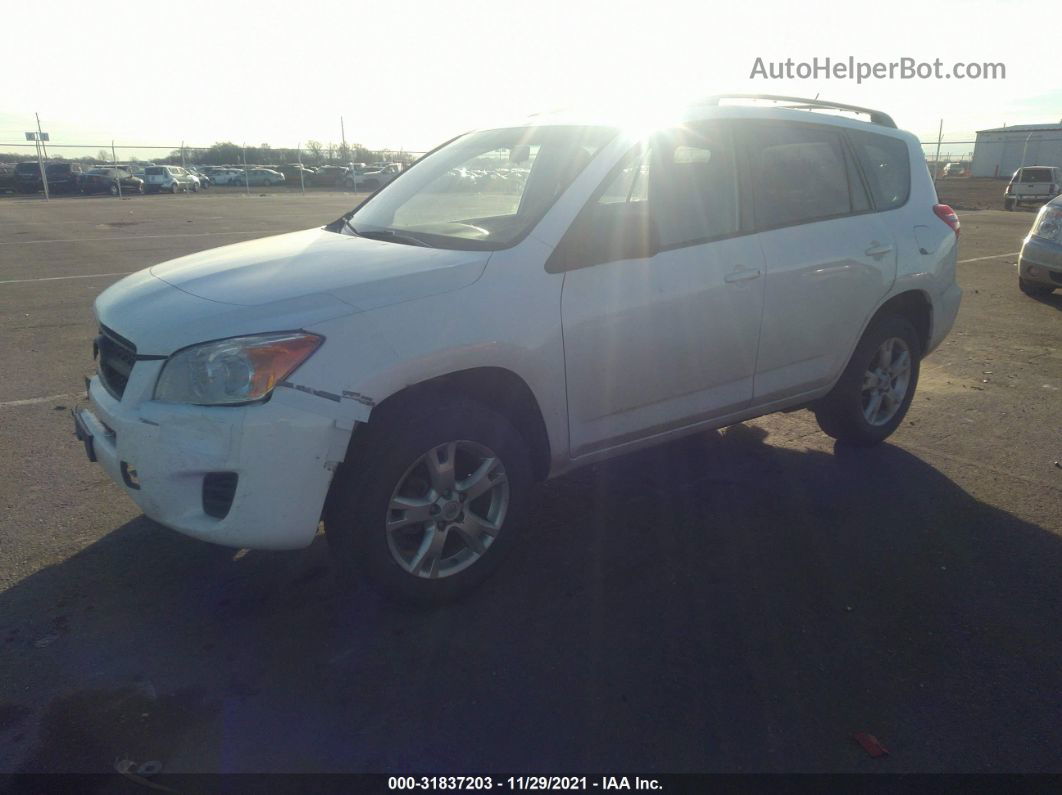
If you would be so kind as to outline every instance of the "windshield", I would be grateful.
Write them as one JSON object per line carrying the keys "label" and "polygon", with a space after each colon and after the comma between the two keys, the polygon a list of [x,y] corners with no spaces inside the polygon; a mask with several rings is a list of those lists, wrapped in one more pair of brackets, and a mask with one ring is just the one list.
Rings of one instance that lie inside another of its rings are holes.
{"label": "windshield", "polygon": [[600,127],[546,126],[500,129],[466,134],[428,156],[352,214],[346,230],[365,234],[385,232],[403,233],[428,245],[461,249],[498,249],[515,244],[532,228],[601,148],[617,134],[614,129]]}
{"label": "windshield", "polygon": [[39,167],[37,163],[20,163],[16,165],[16,173],[22,174],[39,173]]}

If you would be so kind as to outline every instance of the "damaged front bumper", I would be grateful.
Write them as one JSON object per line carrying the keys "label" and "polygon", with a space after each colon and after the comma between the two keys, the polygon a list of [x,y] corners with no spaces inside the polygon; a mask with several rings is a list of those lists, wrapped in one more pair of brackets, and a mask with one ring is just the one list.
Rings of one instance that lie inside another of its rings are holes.
{"label": "damaged front bumper", "polygon": [[314,537],[335,466],[344,458],[353,425],[329,412],[329,401],[281,387],[264,403],[235,407],[210,407],[164,403],[148,398],[162,362],[138,362],[121,401],[110,394],[96,376],[88,384],[89,405],[75,409],[75,434],[84,443],[89,460],[97,460],[106,472],[150,518],[176,531],[215,543],[238,548],[289,549],[307,546]]}

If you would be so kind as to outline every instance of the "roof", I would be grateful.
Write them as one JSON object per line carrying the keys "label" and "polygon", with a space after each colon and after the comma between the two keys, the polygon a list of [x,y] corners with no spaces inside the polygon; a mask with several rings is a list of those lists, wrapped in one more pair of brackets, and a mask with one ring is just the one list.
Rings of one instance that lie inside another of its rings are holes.
{"label": "roof", "polygon": [[1062,130],[1062,122],[1055,124],[1038,124],[1016,125],[980,130],[976,131],[978,135],[985,133],[1027,132],[1048,131],[1057,131]]}

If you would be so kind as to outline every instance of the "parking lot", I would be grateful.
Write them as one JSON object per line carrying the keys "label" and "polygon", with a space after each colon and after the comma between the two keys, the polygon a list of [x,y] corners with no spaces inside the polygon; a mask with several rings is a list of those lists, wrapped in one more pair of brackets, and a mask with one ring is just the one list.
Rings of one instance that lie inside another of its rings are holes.
{"label": "parking lot", "polygon": [[[359,201],[353,193],[229,192],[171,196],[0,200],[0,558],[0,771],[110,771],[116,758],[160,761],[168,772],[331,771],[417,773],[1058,771],[1062,703],[1062,431],[1062,293],[1035,301],[1017,291],[1016,253],[1034,215],[990,210],[962,213],[959,280],[966,293],[955,330],[925,363],[912,411],[890,442],[872,451],[835,448],[807,412],[773,416],[595,466],[538,487],[529,530],[500,574],[464,601],[429,612],[396,607],[363,587],[352,595],[336,589],[324,539],[297,553],[236,552],[182,537],[145,519],[74,440],[69,414],[92,367],[93,298],[121,275],[190,252],[328,222]],[[875,760],[851,739],[855,731],[874,734],[891,753]]]}

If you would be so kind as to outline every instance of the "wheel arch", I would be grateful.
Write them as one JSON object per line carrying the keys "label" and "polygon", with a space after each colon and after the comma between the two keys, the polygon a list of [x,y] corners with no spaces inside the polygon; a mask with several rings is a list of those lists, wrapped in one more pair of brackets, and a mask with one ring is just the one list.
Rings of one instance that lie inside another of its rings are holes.
{"label": "wheel arch", "polygon": [[880,306],[869,320],[864,329],[863,333],[882,317],[893,314],[899,314],[910,320],[917,333],[922,356],[926,353],[931,338],[932,330],[933,312],[932,303],[927,293],[919,289],[910,289],[890,297]]}
{"label": "wheel arch", "polygon": [[399,389],[374,406],[367,423],[360,424],[354,429],[348,450],[347,461],[358,448],[360,440],[376,425],[414,406],[434,403],[450,396],[460,396],[482,403],[508,418],[527,443],[534,475],[537,480],[544,480],[550,471],[551,449],[547,428],[539,403],[527,382],[512,370],[496,366],[479,366],[443,374]]}

